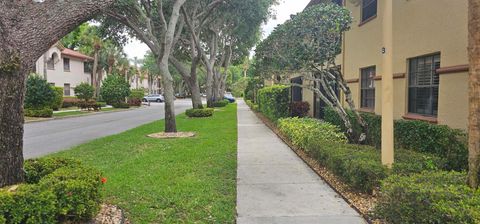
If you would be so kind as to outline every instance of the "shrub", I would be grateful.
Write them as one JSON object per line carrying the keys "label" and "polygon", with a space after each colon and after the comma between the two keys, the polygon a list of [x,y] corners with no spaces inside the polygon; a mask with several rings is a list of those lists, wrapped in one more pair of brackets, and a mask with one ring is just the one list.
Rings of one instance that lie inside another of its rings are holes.
{"label": "shrub", "polygon": [[103,79],[102,87],[100,93],[101,96],[104,101],[113,106],[114,103],[120,103],[124,102],[126,97],[130,96],[130,85],[126,82],[124,78],[118,75],[109,75],[104,81]]}
{"label": "shrub", "polygon": [[257,104],[254,104],[251,100],[247,100],[245,101],[248,106],[254,111],[258,111],[259,109]]}
{"label": "shrub", "polygon": [[102,108],[107,106],[108,105],[104,102],[96,102],[97,106],[98,107]]}
{"label": "shrub", "polygon": [[101,110],[102,106],[106,104],[104,103],[98,103],[94,101],[81,101],[77,103],[77,106],[82,110],[89,110],[97,111]]}
{"label": "shrub", "polygon": [[74,97],[63,97],[63,108],[67,108],[72,107],[78,106],[77,105],[80,100],[78,98]]}
{"label": "shrub", "polygon": [[47,81],[37,75],[30,75],[27,80],[26,87],[26,92],[24,104],[26,109],[36,109],[51,108],[55,100],[55,92],[47,82]]}
{"label": "shrub", "polygon": [[127,109],[131,107],[130,106],[128,103],[122,102],[116,102],[118,103],[114,103],[111,105],[115,108],[123,109]]}
{"label": "shrub", "polygon": [[213,108],[205,108],[203,109],[190,109],[186,110],[186,115],[189,117],[209,117],[213,116],[214,110]]}
{"label": "shrub", "polygon": [[336,175],[353,189],[360,192],[371,193],[380,186],[380,182],[393,172],[403,175],[407,175],[413,173],[418,173],[427,170],[436,170],[444,165],[441,159],[433,155],[423,154],[405,150],[396,150],[394,168],[390,172],[381,162],[381,155],[379,151],[370,146],[366,146],[337,143],[327,143],[316,140],[309,143],[307,152],[315,159]]}
{"label": "shrub", "polygon": [[64,89],[62,87],[58,87],[52,86],[50,87],[54,90],[55,96],[54,101],[52,103],[51,108],[56,111],[58,111],[61,107],[62,109],[63,103],[63,95]]}
{"label": "shrub", "polygon": [[292,102],[290,105],[291,116],[294,117],[304,117],[308,116],[308,113],[310,109],[310,106],[308,102]]}
{"label": "shrub", "polygon": [[129,98],[128,101],[128,105],[130,106],[134,106],[138,107],[142,105],[142,99],[134,98]]}
{"label": "shrub", "polygon": [[144,98],[145,94],[145,90],[143,89],[134,89],[132,90],[131,91],[131,92],[129,96],[129,99],[137,99],[141,101]]}
{"label": "shrub", "polygon": [[[421,152],[433,153],[447,160],[445,169],[450,170],[456,170],[458,171],[467,169],[468,159],[468,153],[466,133],[460,130],[453,129],[443,125],[436,125],[421,121],[397,120],[394,125],[395,137],[395,144],[396,148],[403,148]],[[366,144],[381,148],[381,116],[368,113],[360,113],[368,125],[367,139]],[[329,108],[325,108],[325,121],[337,125],[345,132],[345,128],[343,122],[335,112]],[[358,133],[360,128],[352,112],[348,111],[351,122],[354,124],[354,132]]]}
{"label": "shrub", "polygon": [[94,87],[91,85],[87,83],[81,83],[74,88],[75,95],[78,99],[86,101],[88,101],[94,97],[95,91]]}
{"label": "shrub", "polygon": [[224,107],[228,105],[229,103],[229,101],[227,100],[220,100],[222,101],[218,101],[214,102],[214,107]]}
{"label": "shrub", "polygon": [[20,184],[14,191],[7,188],[0,189],[0,223],[67,223],[87,220],[91,218],[95,215],[99,208],[101,196],[100,192],[101,184],[101,178],[100,174],[97,170],[83,166],[81,163],[75,160],[56,158],[40,158],[42,159],[30,160],[25,161],[26,184]]}
{"label": "shrub", "polygon": [[440,171],[442,172],[427,172],[410,176],[399,176],[395,175],[390,177],[383,182],[378,203],[375,209],[375,214],[389,223],[472,223],[480,223],[480,190],[473,190],[466,185],[466,173]]}
{"label": "shrub", "polygon": [[276,122],[279,118],[289,117],[290,90],[291,89],[287,86],[276,85],[278,86],[273,86],[262,88],[264,89],[259,90],[258,94],[258,98],[259,110],[267,117],[272,120]]}
{"label": "shrub", "polygon": [[50,107],[46,107],[42,109],[28,109],[28,108],[24,110],[24,115],[28,117],[35,117],[48,118],[53,116],[53,109],[49,108]]}
{"label": "shrub", "polygon": [[337,126],[315,119],[309,118],[283,118],[278,121],[278,127],[282,133],[283,133],[291,140],[293,144],[299,147],[306,149],[307,144],[312,141],[316,140],[328,142],[346,143],[347,139]]}

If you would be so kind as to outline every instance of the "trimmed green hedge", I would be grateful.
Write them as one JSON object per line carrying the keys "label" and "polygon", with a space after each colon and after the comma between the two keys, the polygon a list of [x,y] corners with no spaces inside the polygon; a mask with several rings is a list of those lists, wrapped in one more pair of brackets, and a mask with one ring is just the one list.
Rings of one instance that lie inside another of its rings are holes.
{"label": "trimmed green hedge", "polygon": [[260,110],[259,109],[258,105],[254,103],[250,100],[247,100],[245,101],[247,105],[252,109],[250,110],[256,111]]}
{"label": "trimmed green hedge", "polygon": [[57,158],[42,158],[34,160],[27,160],[24,167],[26,174],[26,183],[18,185],[17,189],[11,189],[7,187],[0,189],[0,223],[46,223],[69,222],[76,222],[88,220],[95,216],[99,209],[101,201],[101,175],[97,170],[81,165],[79,161]]}
{"label": "trimmed green hedge", "polygon": [[53,102],[52,101],[52,106],[51,106],[53,110],[58,111],[61,107],[62,109],[63,103],[63,98],[64,88],[60,87],[51,86],[53,87],[50,87],[54,90],[55,94],[55,98]]}
{"label": "trimmed green hedge", "polygon": [[209,117],[213,116],[214,110],[213,108],[205,108],[203,109],[190,109],[186,110],[186,115],[189,117]]}
{"label": "trimmed green hedge", "polygon": [[427,172],[410,176],[399,176],[395,175],[390,177],[383,182],[378,203],[375,209],[375,213],[378,217],[392,224],[415,223],[449,223],[453,224],[460,223],[480,223],[480,190],[473,190],[466,185],[466,174],[455,172],[443,172]]}
{"label": "trimmed green hedge", "polygon": [[305,150],[311,157],[315,159],[340,178],[354,190],[361,192],[370,193],[380,186],[380,182],[392,173],[406,175],[413,173],[418,173],[427,170],[438,170],[444,166],[444,160],[434,155],[424,153],[420,153],[406,150],[396,150],[395,157],[395,162],[392,170],[387,169],[381,162],[381,156],[380,151],[371,146],[367,146],[348,144],[327,142],[319,140],[314,140],[307,143]]}
{"label": "trimmed green hedge", "polygon": [[112,107],[122,109],[126,109],[130,108],[130,105],[128,103],[122,102],[118,102],[116,103],[112,103]]}
{"label": "trimmed green hedge", "polygon": [[274,86],[266,87],[258,91],[258,97],[259,111],[261,112],[272,121],[276,121],[281,118],[289,117],[290,91],[290,86],[276,85]]}
{"label": "trimmed green hedge", "polygon": [[229,103],[229,101],[227,100],[223,100],[215,102],[214,103],[214,107],[224,107],[228,105]]}
{"label": "trimmed green hedge", "polygon": [[297,146],[306,149],[307,144],[312,141],[316,140],[330,142],[343,143],[347,143],[347,138],[340,130],[337,126],[331,124],[326,122],[311,118],[296,118],[283,118],[278,121],[278,127],[282,133],[283,133]]}
{"label": "trimmed green hedge", "polygon": [[[408,149],[420,152],[432,153],[446,159],[445,169],[450,170],[466,170],[468,165],[468,153],[466,133],[460,130],[453,129],[443,125],[436,125],[421,121],[398,120],[394,122],[395,138],[395,148],[401,148]],[[360,113],[368,125],[368,130],[366,144],[381,148],[381,116],[368,113]],[[325,121],[337,125],[344,131],[346,130],[340,117],[330,108],[325,108]],[[349,116],[351,121],[354,126],[354,133],[358,134],[361,129],[356,120],[352,112],[348,111]]]}
{"label": "trimmed green hedge", "polygon": [[26,108],[24,111],[24,115],[28,117],[37,117],[48,118],[53,116],[53,109],[46,107],[47,108],[39,109],[30,109]]}

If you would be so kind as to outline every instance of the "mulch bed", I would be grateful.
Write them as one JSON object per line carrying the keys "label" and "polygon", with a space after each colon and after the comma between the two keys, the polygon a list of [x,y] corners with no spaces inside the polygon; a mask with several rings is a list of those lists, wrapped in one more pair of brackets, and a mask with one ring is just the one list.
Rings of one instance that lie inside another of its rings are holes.
{"label": "mulch bed", "polygon": [[161,133],[156,133],[147,135],[148,137],[160,139],[181,138],[186,138],[193,137],[197,134],[194,132],[179,132],[171,133],[159,132]]}
{"label": "mulch bed", "polygon": [[103,204],[102,206],[101,204],[101,209],[98,215],[90,222],[87,224],[131,224],[131,223],[125,216],[122,210],[116,206],[107,204]]}
{"label": "mulch bed", "polygon": [[252,110],[261,121],[265,124],[280,138],[313,170],[333,189],[353,208],[359,212],[364,218],[368,223],[377,224],[384,223],[379,220],[374,219],[369,215],[373,209],[377,201],[376,194],[372,195],[352,191],[350,187],[344,183],[336,176],[330,171],[319,163],[319,162],[312,158],[306,153],[301,149],[293,145],[290,140],[283,135],[273,122],[272,122],[262,114],[258,112]]}

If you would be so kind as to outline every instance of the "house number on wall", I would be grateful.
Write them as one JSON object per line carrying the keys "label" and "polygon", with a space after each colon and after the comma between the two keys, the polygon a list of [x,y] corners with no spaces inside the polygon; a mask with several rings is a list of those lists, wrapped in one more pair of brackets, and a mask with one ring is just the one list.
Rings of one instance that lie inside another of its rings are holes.
{"label": "house number on wall", "polygon": [[384,47],[383,46],[381,51],[383,55],[384,54],[386,53],[386,48]]}

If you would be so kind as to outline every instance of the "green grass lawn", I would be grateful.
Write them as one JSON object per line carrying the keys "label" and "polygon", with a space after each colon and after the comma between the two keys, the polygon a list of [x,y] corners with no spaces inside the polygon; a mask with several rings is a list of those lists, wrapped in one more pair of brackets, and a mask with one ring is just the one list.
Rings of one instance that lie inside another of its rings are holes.
{"label": "green grass lawn", "polygon": [[142,126],[117,135],[102,138],[54,155],[78,159],[101,170],[108,180],[105,186],[105,201],[117,205],[124,209],[133,223],[235,223],[237,129],[236,104],[232,104],[221,111],[216,111],[213,117],[209,118],[191,119],[182,114],[177,117],[177,126],[180,131],[193,131],[197,133],[197,137],[185,139],[172,139],[162,140],[149,138],[145,135],[162,131],[164,124],[163,120]]}

